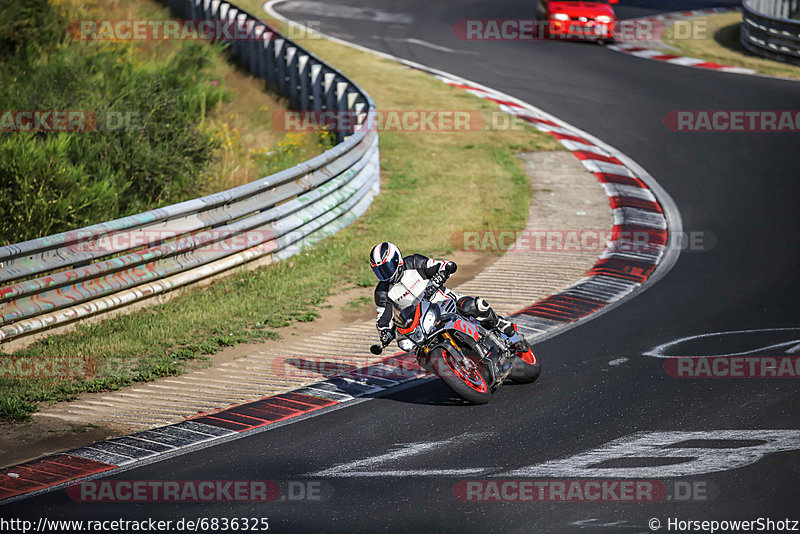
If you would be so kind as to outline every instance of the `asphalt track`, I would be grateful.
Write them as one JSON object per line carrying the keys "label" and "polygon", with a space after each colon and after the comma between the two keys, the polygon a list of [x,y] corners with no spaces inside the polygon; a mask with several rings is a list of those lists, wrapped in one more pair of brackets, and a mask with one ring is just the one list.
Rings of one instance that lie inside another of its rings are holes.
{"label": "asphalt track", "polygon": [[[662,121],[669,110],[797,110],[800,85],[785,81],[699,70],[639,59],[582,42],[465,42],[452,37],[452,24],[463,18],[530,18],[531,1],[443,1],[335,0],[326,5],[362,6],[414,16],[412,24],[384,24],[277,8],[290,18],[321,20],[324,32],[477,81],[536,105],[613,145],[642,165],[669,192],[679,208],[685,231],[703,232],[707,250],[683,252],[674,268],[654,286],[615,310],[534,347],[544,364],[543,376],[533,386],[507,385],[484,407],[463,406],[436,380],[341,410],[122,473],[113,478],[133,480],[239,479],[302,480],[304,476],[361,460],[361,464],[321,477],[334,492],[323,502],[176,504],[82,504],[71,501],[62,491],[25,500],[0,508],[0,517],[102,518],[269,517],[271,532],[315,532],[435,531],[446,532],[647,532],[649,519],[659,517],[666,531],[667,518],[708,520],[800,518],[800,438],[787,433],[788,450],[753,457],[742,466],[730,465],[735,449],[764,443],[757,432],[748,435],[755,441],[706,442],[705,447],[728,447],[700,473],[673,479],[670,462],[651,462],[657,474],[646,479],[698,481],[713,489],[710,500],[648,503],[588,502],[502,503],[462,502],[453,496],[453,485],[463,479],[520,478],[502,473],[585,452],[639,431],[705,431],[707,439],[732,437],[718,430],[800,430],[800,388],[794,379],[676,379],[665,374],[663,361],[642,354],[657,345],[708,332],[800,327],[800,260],[799,157],[800,135],[781,133],[672,133]],[[797,333],[764,331],[740,337],[710,338],[680,347],[682,355],[727,354],[800,338]],[[620,18],[731,4],[727,2],[623,2],[616,10]],[[401,444],[447,442],[414,448]],[[392,459],[364,460],[394,452]],[[439,48],[407,42],[409,37]],[[785,347],[762,353],[782,355]],[[474,475],[455,471],[475,468]],[[559,479],[579,478],[566,472]]]}

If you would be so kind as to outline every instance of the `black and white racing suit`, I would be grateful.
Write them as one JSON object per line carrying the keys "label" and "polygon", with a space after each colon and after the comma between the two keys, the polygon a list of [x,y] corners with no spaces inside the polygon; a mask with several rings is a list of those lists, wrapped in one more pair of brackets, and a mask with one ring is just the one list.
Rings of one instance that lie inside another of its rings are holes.
{"label": "black and white racing suit", "polygon": [[[420,301],[430,280],[438,274],[445,280],[448,276],[445,268],[449,262],[445,260],[432,260],[418,253],[403,257],[403,274],[397,282],[382,281],[378,283],[374,293],[377,313],[377,328],[380,334],[386,331],[393,332],[392,325],[393,313],[395,309],[400,312]],[[483,298],[464,296],[442,286],[429,300],[433,302],[440,302],[448,298],[455,299],[460,312],[466,316],[475,318],[488,328],[512,329],[509,334],[513,333],[513,324],[496,314]],[[404,350],[408,349],[401,345]]]}

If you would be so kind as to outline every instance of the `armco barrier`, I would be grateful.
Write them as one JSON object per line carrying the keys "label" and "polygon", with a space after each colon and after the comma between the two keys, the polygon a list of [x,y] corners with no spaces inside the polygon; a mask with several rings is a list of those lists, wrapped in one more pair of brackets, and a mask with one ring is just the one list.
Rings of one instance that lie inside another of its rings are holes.
{"label": "armco barrier", "polygon": [[[253,260],[283,259],[345,227],[365,211],[379,190],[378,136],[374,128],[364,127],[337,133],[338,144],[321,155],[292,168],[227,191],[76,230],[16,244],[0,247],[0,342],[4,342],[140,301],[218,274]],[[348,78],[244,10],[221,0],[164,0],[167,5],[181,18],[229,21],[241,32],[248,32],[249,38],[230,42],[230,51],[255,76],[265,79],[269,87],[287,97],[293,109],[352,112],[361,126],[372,117],[375,107],[370,97]]]}
{"label": "armco barrier", "polygon": [[775,60],[800,65],[800,20],[794,17],[800,16],[800,0],[743,0],[743,19],[740,36],[742,45],[753,53]]}

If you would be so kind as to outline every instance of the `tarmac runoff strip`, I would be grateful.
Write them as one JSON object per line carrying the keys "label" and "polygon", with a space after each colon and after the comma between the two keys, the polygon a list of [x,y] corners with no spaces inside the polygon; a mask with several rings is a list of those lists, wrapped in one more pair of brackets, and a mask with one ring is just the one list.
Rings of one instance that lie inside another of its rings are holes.
{"label": "tarmac runoff strip", "polygon": [[637,57],[682,66],[740,74],[757,75],[756,71],[752,69],[727,65],[692,57],[671,54],[664,49],[667,45],[663,43],[661,39],[668,23],[684,20],[689,20],[711,14],[718,14],[739,11],[741,8],[710,8],[699,10],[668,13],[652,17],[643,17],[629,20],[649,23],[651,27],[660,29],[660,34],[653,36],[653,40],[660,44],[662,48],[650,41],[618,43],[609,45],[609,49]]}
{"label": "tarmac runoff strip", "polygon": [[[678,247],[669,246],[669,232],[682,232],[680,216],[668,194],[636,163],[597,139],[522,101],[467,80],[423,66],[402,62],[436,76],[443,82],[499,104],[504,111],[522,119],[559,140],[602,184],[613,210],[612,241],[586,276],[571,286],[511,315],[520,330],[534,343],[547,339],[619,305],[661,277],[674,265],[679,253]],[[81,447],[0,470],[0,504],[63,488],[77,481],[97,478],[274,428],[370,399],[390,391],[418,384],[421,379],[428,379],[410,354],[398,353],[375,363],[283,393],[211,413],[201,414],[184,421]],[[646,250],[628,250],[625,241],[634,232],[647,237]]]}

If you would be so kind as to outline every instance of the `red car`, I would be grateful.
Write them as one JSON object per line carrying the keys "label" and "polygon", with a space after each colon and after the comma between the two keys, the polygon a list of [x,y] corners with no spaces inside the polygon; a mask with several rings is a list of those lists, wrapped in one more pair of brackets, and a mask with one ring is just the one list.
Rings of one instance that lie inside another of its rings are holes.
{"label": "red car", "polygon": [[539,20],[547,22],[547,35],[549,39],[562,38],[568,38],[585,39],[601,41],[612,41],[614,37],[615,14],[610,4],[616,4],[620,0],[573,1],[555,0],[539,0],[537,7],[537,16]]}

